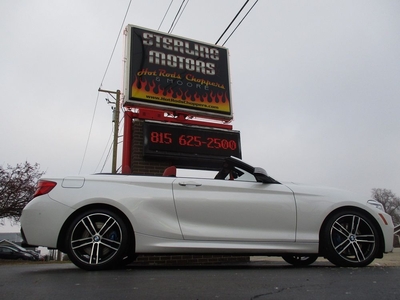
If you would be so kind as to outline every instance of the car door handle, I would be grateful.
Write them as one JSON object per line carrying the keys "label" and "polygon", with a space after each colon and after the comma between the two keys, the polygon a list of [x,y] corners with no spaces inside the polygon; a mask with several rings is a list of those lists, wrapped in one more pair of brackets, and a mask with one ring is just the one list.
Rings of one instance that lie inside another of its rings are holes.
{"label": "car door handle", "polygon": [[179,182],[179,185],[184,186],[194,186],[198,187],[202,185],[202,184],[194,182]]}

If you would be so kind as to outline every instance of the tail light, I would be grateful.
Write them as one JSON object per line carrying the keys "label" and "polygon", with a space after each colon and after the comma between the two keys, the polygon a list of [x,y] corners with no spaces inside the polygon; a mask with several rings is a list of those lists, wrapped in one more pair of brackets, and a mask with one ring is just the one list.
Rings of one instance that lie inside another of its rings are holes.
{"label": "tail light", "polygon": [[46,194],[50,192],[57,184],[56,182],[44,180],[39,180],[34,194],[33,197],[34,198],[38,196]]}

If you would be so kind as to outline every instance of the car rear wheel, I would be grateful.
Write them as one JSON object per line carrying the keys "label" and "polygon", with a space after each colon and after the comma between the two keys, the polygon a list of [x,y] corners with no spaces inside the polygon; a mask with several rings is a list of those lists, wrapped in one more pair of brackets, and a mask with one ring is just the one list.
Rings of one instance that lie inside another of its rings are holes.
{"label": "car rear wheel", "polygon": [[83,213],[75,218],[71,223],[67,235],[67,247],[69,257],[74,264],[83,269],[88,270],[101,270],[115,268],[119,266],[123,258],[126,254],[128,245],[128,230],[122,219],[114,212],[104,209],[94,209]]}
{"label": "car rear wheel", "polygon": [[302,267],[307,266],[313,263],[317,260],[318,256],[316,255],[311,255],[307,256],[301,255],[283,255],[282,257],[287,263],[291,264],[296,267]]}
{"label": "car rear wheel", "polygon": [[320,242],[324,245],[325,255],[330,262],[338,266],[345,267],[361,267],[366,266],[374,260],[379,250],[380,241],[378,232],[376,226],[366,214],[362,212],[354,210],[350,210],[337,213],[331,216],[323,230]]}

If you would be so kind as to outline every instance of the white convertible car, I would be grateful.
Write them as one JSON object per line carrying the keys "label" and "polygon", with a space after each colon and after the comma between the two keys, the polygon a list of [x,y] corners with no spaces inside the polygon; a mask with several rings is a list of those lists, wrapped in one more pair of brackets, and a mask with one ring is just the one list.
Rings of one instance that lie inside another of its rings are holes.
{"label": "white convertible car", "polygon": [[382,206],[376,201],[363,199],[336,189],[315,187],[290,183],[281,183],[268,176],[264,169],[251,166],[238,159],[231,157],[226,159],[221,169],[214,178],[199,178],[177,177],[170,173],[172,168],[167,169],[164,176],[148,176],[99,174],[86,176],[40,179],[34,198],[24,209],[21,218],[22,234],[27,245],[44,246],[55,248],[67,253],[72,262],[82,269],[91,270],[111,269],[129,263],[139,254],[213,254],[281,256],[292,265],[307,265],[312,263],[321,255],[337,266],[360,267],[368,265],[376,258],[382,258],[384,253],[391,252],[393,247],[393,225],[391,217],[383,211]]}

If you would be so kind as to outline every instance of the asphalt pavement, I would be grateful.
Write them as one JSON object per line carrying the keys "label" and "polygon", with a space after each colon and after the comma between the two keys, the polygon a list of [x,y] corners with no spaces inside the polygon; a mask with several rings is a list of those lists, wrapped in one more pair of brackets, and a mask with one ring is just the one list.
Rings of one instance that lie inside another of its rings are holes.
{"label": "asphalt pavement", "polygon": [[[400,248],[394,248],[393,252],[385,254],[382,259],[376,259],[367,267],[385,267],[383,266],[392,267],[400,267]],[[261,264],[283,265],[287,265],[287,263],[283,261],[283,259],[279,257],[254,256],[250,258],[250,264],[258,264],[263,265]],[[316,262],[312,265],[327,266],[334,266],[329,261],[323,258],[318,258]]]}
{"label": "asphalt pavement", "polygon": [[192,299],[197,300],[220,299],[252,299],[256,300],[269,299],[323,300],[354,299],[372,300],[381,299],[400,300],[400,291],[398,287],[398,278],[400,278],[400,249],[396,249],[393,253],[386,254],[383,259],[377,259],[366,268],[337,268],[324,259],[319,259],[309,267],[295,268],[288,264],[278,257],[252,257],[248,263],[229,263],[201,266],[137,266],[133,265],[117,270],[88,272],[80,269],[68,262],[24,262],[10,263],[0,262],[0,296],[6,300],[35,299],[68,299],[81,300],[94,299],[98,300],[107,299]]}

